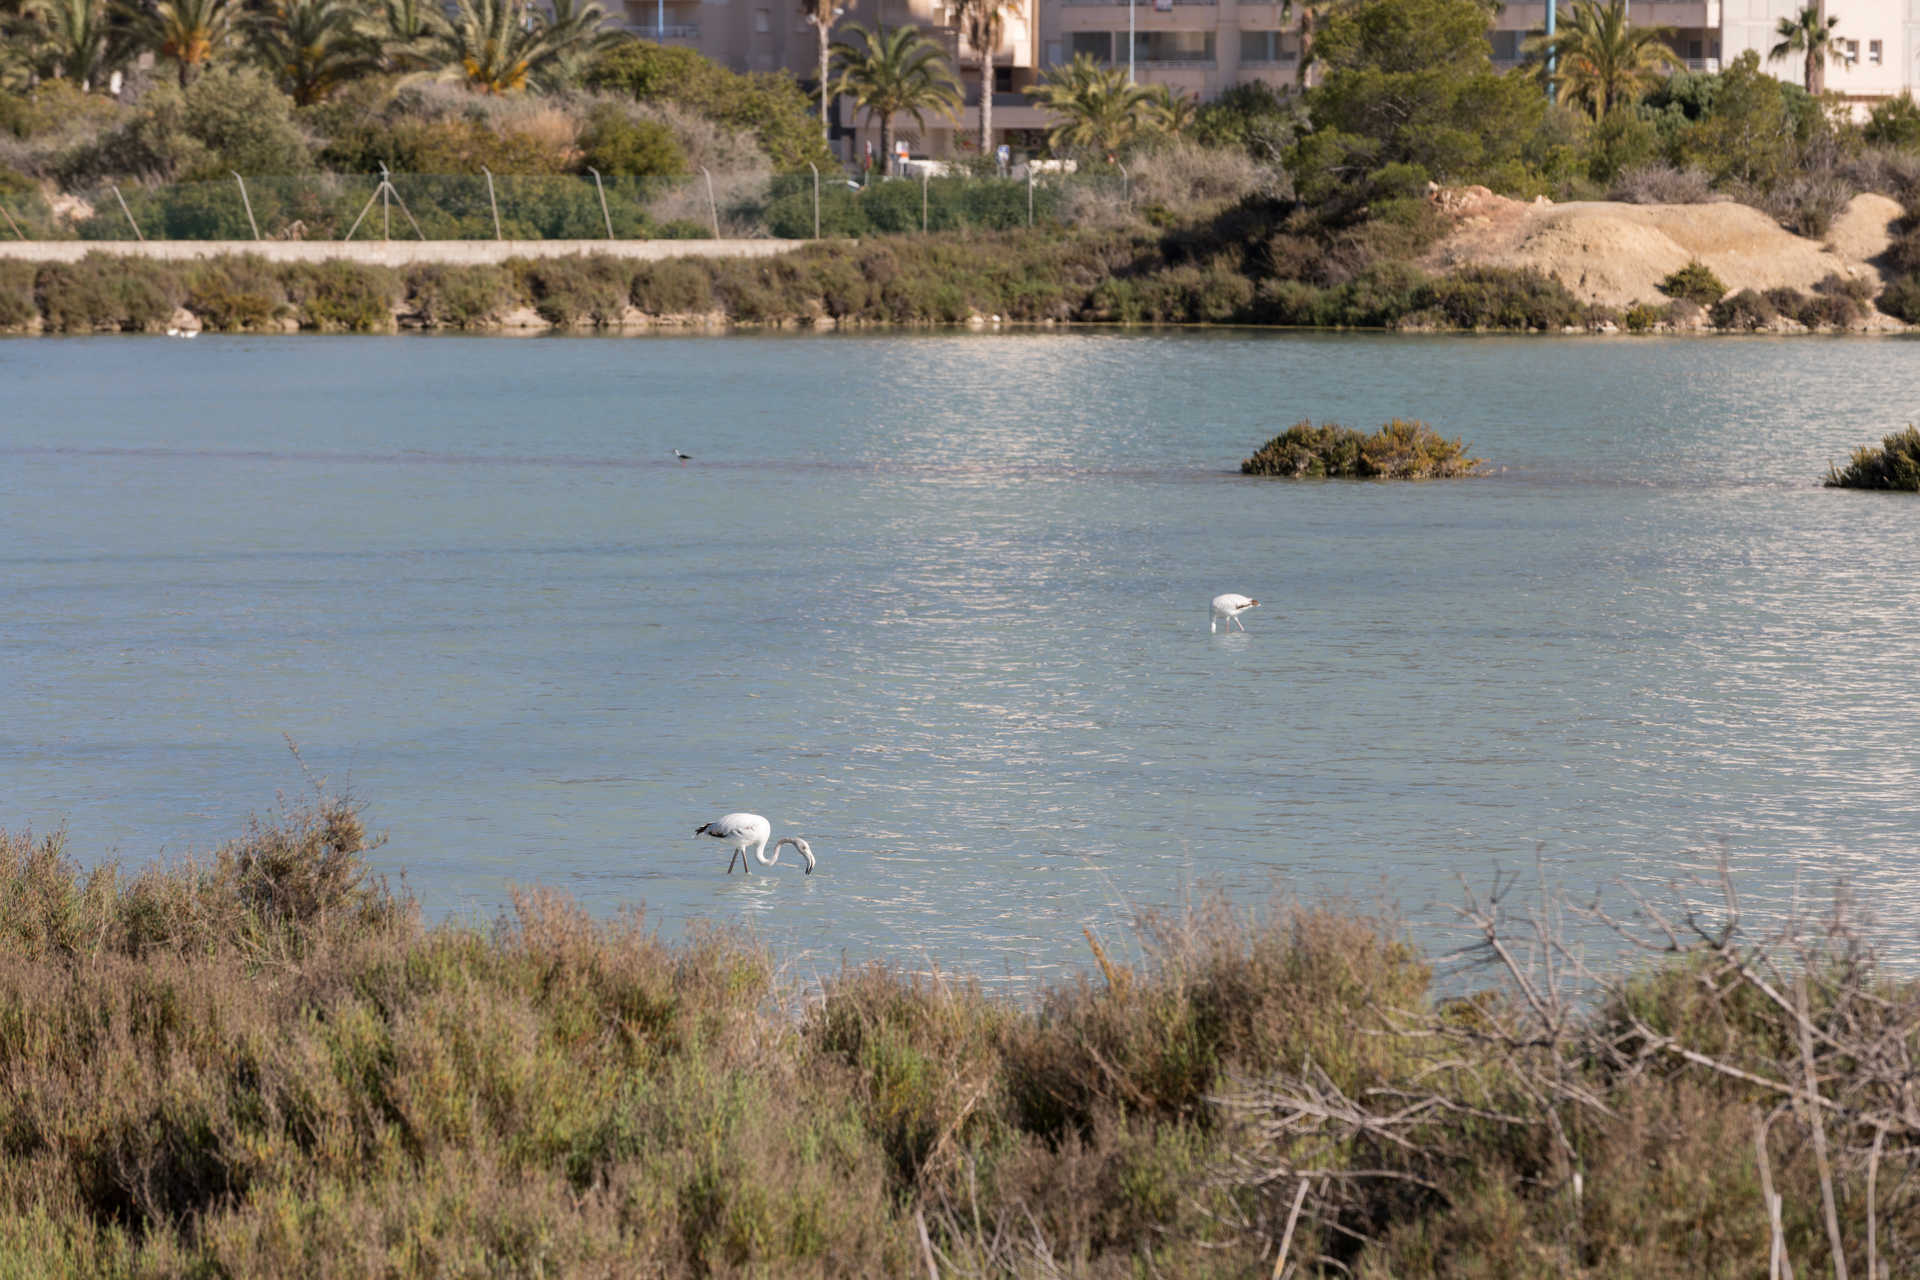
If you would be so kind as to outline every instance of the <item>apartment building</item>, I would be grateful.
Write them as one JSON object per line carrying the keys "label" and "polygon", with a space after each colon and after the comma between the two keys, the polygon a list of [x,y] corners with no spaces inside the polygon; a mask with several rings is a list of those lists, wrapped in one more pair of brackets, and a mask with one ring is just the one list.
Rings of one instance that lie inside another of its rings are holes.
{"label": "apartment building", "polygon": [[[1799,54],[1777,62],[1768,61],[1769,50],[1779,42],[1778,23],[1797,14],[1805,0],[1631,0],[1629,16],[1633,24],[1669,28],[1669,42],[1691,70],[1715,72],[1747,50],[1757,50],[1763,69],[1775,76],[1798,84],[1803,80],[1804,64]],[[1841,19],[1833,34],[1841,58],[1827,62],[1825,88],[1840,95],[1862,115],[1874,102],[1912,91],[1920,76],[1920,5],[1904,0],[1827,0],[1826,14]],[[1545,33],[1545,0],[1510,0],[1496,17],[1492,36],[1496,66],[1517,65],[1525,40]],[[1563,18],[1568,0],[1561,0]]]}
{"label": "apartment building", "polygon": [[[1208,101],[1236,83],[1258,80],[1283,89],[1298,82],[1300,22],[1276,0],[1026,0],[993,56],[993,133],[1019,151],[1035,146],[1052,121],[1021,92],[1049,68],[1083,54],[1132,70],[1136,79]],[[818,36],[794,0],[624,0],[625,28],[644,38],[690,47],[739,72],[785,70],[810,83],[817,76]],[[1826,85],[1864,112],[1872,102],[1909,91],[1920,78],[1920,0],[1828,0],[1827,13],[1841,19],[1834,35],[1845,59],[1828,63]],[[1803,0],[1629,0],[1633,23],[1668,28],[1670,42],[1691,70],[1715,72],[1746,49],[1756,49],[1769,73],[1798,83],[1802,61],[1767,62],[1779,19],[1796,13]],[[925,129],[897,117],[896,130],[914,155],[941,157],[972,150],[978,135],[980,54],[958,37],[949,0],[849,0],[840,20],[872,27],[916,25],[945,46],[960,73],[967,101],[957,120],[929,118]],[[1546,0],[1508,0],[1495,16],[1490,36],[1496,66],[1517,66],[1527,39],[1544,33]],[[878,132],[844,99],[833,103],[831,136],[842,160],[857,164]],[[1563,18],[1571,0],[1559,0]]]}

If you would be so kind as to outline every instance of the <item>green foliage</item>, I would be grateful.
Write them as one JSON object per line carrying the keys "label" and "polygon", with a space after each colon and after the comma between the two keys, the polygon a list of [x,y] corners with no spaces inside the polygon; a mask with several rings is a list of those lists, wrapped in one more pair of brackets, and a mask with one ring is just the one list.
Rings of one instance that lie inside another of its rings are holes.
{"label": "green foliage", "polygon": [[[1670,128],[1669,161],[1679,167],[1694,165],[1709,171],[1719,181],[1737,181],[1766,189],[1799,167],[1801,146],[1824,124],[1815,102],[1796,86],[1785,84],[1762,71],[1757,52],[1748,49],[1709,82],[1689,86],[1701,115],[1689,125],[1676,121]],[[1680,109],[1684,120],[1687,104],[1683,102]]]}
{"label": "green foliage", "polygon": [[665,46],[633,38],[620,38],[596,57],[583,76],[588,87],[627,95],[637,101],[671,103],[694,112],[730,130],[751,133],[778,171],[801,170],[811,161],[824,169],[834,161],[822,140],[819,122],[798,82],[785,72],[743,74],[730,71],[688,48]]}
{"label": "green foliage", "polygon": [[1920,324],[1920,276],[1910,274],[1902,276],[1886,286],[1876,301],[1879,309],[1909,324]]}
{"label": "green foliage", "polygon": [[499,314],[515,304],[517,285],[511,273],[501,267],[478,265],[419,264],[408,269],[403,282],[410,310],[422,326],[431,328],[482,329],[495,321]]}
{"label": "green foliage", "polygon": [[116,173],[171,180],[228,179],[230,170],[251,176],[304,173],[312,164],[307,143],[293,116],[291,100],[258,72],[217,66],[196,78],[186,91],[158,85],[145,97],[136,116],[62,160],[62,176],[71,183]]}
{"label": "green foliage", "polygon": [[1077,54],[1071,62],[1050,67],[1040,81],[1024,90],[1039,106],[1059,119],[1048,131],[1048,148],[1059,154],[1073,153],[1108,159],[1129,153],[1136,146],[1165,134],[1165,114],[1151,88],[1131,82],[1124,68],[1102,64],[1087,54]]}
{"label": "green foliage", "polygon": [[126,261],[108,254],[90,253],[77,262],[40,264],[34,282],[36,302],[49,332],[148,331],[164,328],[185,296],[184,285],[170,265],[143,261],[138,270],[129,270]]}
{"label": "green foliage", "polygon": [[1617,105],[1634,100],[1665,73],[1684,68],[1684,63],[1666,42],[1670,32],[1663,28],[1632,25],[1626,0],[1574,0],[1566,22],[1551,40],[1543,38],[1531,47],[1530,56],[1538,62],[1541,77],[1556,85],[1570,102],[1584,103],[1598,119],[1605,119]]}
{"label": "green foliage", "polygon": [[1829,487],[1842,487],[1920,492],[1920,430],[1911,425],[1885,436],[1880,447],[1865,446],[1855,450],[1846,468],[1831,467],[1824,483]]}
{"label": "green foliage", "polygon": [[1321,84],[1308,98],[1315,131],[1295,147],[1290,165],[1303,189],[1339,184],[1341,174],[1397,162],[1419,165],[1441,181],[1457,181],[1516,155],[1544,118],[1544,96],[1521,78],[1494,73],[1486,32],[1490,11],[1477,0],[1360,0],[1328,18],[1315,43],[1316,58],[1325,71]]}
{"label": "green foliage", "polygon": [[1710,304],[1708,311],[1710,322],[1717,328],[1732,330],[1759,330],[1772,326],[1779,317],[1779,310],[1771,298],[1751,289],[1743,289]]}
{"label": "green foliage", "polygon": [[957,78],[941,46],[910,25],[889,29],[883,24],[872,31],[856,22],[847,23],[852,39],[833,42],[834,92],[852,96],[858,108],[879,124],[882,157],[891,157],[894,117],[905,114],[924,130],[928,114],[956,116],[963,99]]}
{"label": "green foliage", "polygon": [[1719,301],[1728,292],[1725,284],[1702,262],[1693,260],[1661,281],[1657,287],[1670,298],[1691,302],[1704,307]]}
{"label": "green foliage", "polygon": [[0,329],[16,330],[26,328],[39,315],[34,296],[35,268],[30,264],[7,259],[0,259]]}
{"label": "green foliage", "polygon": [[711,276],[701,265],[689,260],[668,260],[643,265],[636,271],[631,286],[631,300],[636,307],[651,315],[699,315],[709,312],[713,305]]}
{"label": "green foliage", "polygon": [[1195,141],[1206,147],[1237,148],[1263,164],[1278,164],[1292,145],[1303,124],[1299,107],[1261,80],[1232,85],[1216,99],[1200,107],[1191,133]]}
{"label": "green foliage", "polygon": [[1441,437],[1422,421],[1394,419],[1370,436],[1335,423],[1315,425],[1305,419],[1269,441],[1240,465],[1242,474],[1280,477],[1414,479],[1472,476],[1480,471],[1483,461],[1467,456],[1460,440]]}
{"label": "green foliage", "polygon": [[583,163],[609,176],[677,176],[688,172],[687,158],[671,130],[656,121],[632,119],[619,112],[602,110],[593,116],[580,136]]}
{"label": "green foliage", "polygon": [[605,326],[619,322],[629,302],[635,271],[632,261],[598,254],[576,257],[559,257],[520,261],[512,264],[530,293],[536,310],[549,322],[559,326]]}
{"label": "green foliage", "polygon": [[285,289],[273,264],[255,255],[226,256],[195,265],[189,273],[186,304],[210,329],[240,331],[277,328],[280,318],[289,311]]}
{"label": "green foliage", "polygon": [[1916,104],[1910,92],[1904,92],[1897,96],[1882,100],[1873,106],[1863,132],[1864,140],[1870,144],[1893,147],[1909,151],[1920,150],[1920,104]]}
{"label": "green foliage", "polygon": [[1644,333],[1652,331],[1664,318],[1665,314],[1662,307],[1649,303],[1636,303],[1627,309],[1621,323],[1631,333]]}
{"label": "green foliage", "polygon": [[391,268],[347,261],[284,264],[278,275],[301,328],[325,331],[384,332],[394,328],[393,305],[403,294],[402,280]]}

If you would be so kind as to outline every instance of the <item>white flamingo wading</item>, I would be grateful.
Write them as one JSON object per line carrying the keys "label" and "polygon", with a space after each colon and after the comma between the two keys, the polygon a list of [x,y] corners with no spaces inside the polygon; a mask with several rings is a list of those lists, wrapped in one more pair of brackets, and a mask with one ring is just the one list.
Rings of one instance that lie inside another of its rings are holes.
{"label": "white flamingo wading", "polygon": [[1216,631],[1224,621],[1245,631],[1244,625],[1239,622],[1237,615],[1259,605],[1259,601],[1236,593],[1224,593],[1213,598],[1211,605],[1210,634]]}
{"label": "white flamingo wading", "polygon": [[764,816],[750,813],[730,813],[696,828],[694,834],[711,838],[731,846],[734,851],[726,873],[732,874],[734,856],[740,860],[743,872],[751,873],[745,857],[749,848],[761,865],[771,867],[777,863],[783,846],[791,843],[805,863],[805,872],[810,875],[816,866],[816,860],[807,842],[798,837],[783,837],[775,844],[771,855],[766,854],[766,845],[771,836],[771,824]]}

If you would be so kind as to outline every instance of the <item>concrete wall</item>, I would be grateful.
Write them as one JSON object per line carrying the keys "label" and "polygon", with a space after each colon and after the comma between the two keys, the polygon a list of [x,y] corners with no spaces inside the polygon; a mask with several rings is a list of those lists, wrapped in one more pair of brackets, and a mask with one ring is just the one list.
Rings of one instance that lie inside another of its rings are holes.
{"label": "concrete wall", "polygon": [[0,240],[0,258],[35,261],[75,261],[90,252],[176,261],[232,254],[255,254],[275,262],[344,260],[395,267],[417,263],[494,264],[514,256],[530,258],[598,254],[649,261],[680,257],[769,257],[790,251],[805,242],[769,239],[727,240],[366,241],[38,241]]}

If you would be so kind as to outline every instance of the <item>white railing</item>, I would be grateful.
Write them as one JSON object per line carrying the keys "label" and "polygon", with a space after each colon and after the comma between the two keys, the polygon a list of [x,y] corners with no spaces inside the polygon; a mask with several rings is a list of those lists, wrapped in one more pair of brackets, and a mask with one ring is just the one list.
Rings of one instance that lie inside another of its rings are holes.
{"label": "white railing", "polygon": [[628,33],[641,38],[658,41],[669,39],[698,39],[700,32],[699,24],[668,24],[661,26],[651,23],[627,23],[624,29]]}

